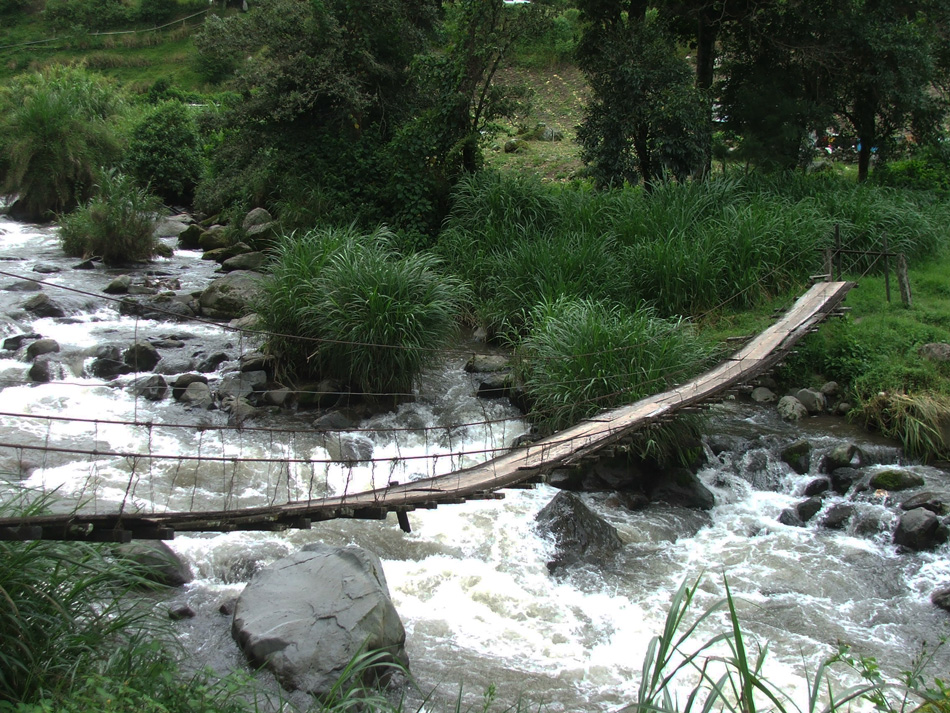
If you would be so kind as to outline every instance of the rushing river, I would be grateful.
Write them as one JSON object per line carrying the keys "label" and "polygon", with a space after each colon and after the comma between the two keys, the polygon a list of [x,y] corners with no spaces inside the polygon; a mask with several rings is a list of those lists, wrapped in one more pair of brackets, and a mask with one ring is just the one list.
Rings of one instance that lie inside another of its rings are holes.
{"label": "rushing river", "polygon": [[[453,699],[461,684],[466,700],[476,701],[494,683],[500,701],[544,703],[544,711],[609,711],[636,699],[642,661],[651,637],[661,631],[671,595],[683,581],[703,577],[694,607],[699,612],[723,596],[727,577],[748,636],[770,644],[767,675],[802,699],[805,670],[811,671],[842,642],[881,661],[890,676],[909,666],[925,640],[933,645],[947,630],[947,615],[930,604],[929,593],[950,581],[948,549],[916,554],[899,553],[890,542],[896,511],[886,495],[869,493],[858,502],[851,526],[843,531],[781,525],[777,516],[796,501],[815,474],[797,475],[778,459],[779,448],[806,436],[820,455],[845,441],[857,444],[876,464],[900,463],[900,451],[836,420],[813,419],[800,426],[785,425],[769,410],[730,402],[713,410],[708,432],[732,444],[699,473],[719,503],[708,515],[664,506],[630,513],[605,495],[591,495],[587,501],[618,529],[625,547],[604,566],[582,565],[552,577],[547,568],[554,546],[535,532],[534,516],[555,495],[554,489],[509,490],[501,501],[478,501],[410,513],[412,534],[402,533],[392,518],[384,522],[332,521],[306,531],[180,535],[170,545],[189,562],[197,578],[174,598],[191,605],[198,616],[177,625],[187,649],[202,662],[221,671],[244,665],[218,607],[238,594],[247,578],[262,566],[312,541],[361,545],[380,555],[396,607],[404,622],[412,671],[424,691],[438,686],[442,696]],[[147,511],[247,506],[355,489],[449,471],[485,455],[457,456],[507,447],[528,428],[508,402],[477,400],[462,349],[423,378],[414,402],[361,423],[353,438],[372,450],[373,466],[330,465],[326,444],[306,440],[310,414],[270,411],[252,423],[263,431],[228,429],[224,412],[191,410],[168,397],[155,403],[135,396],[133,375],[106,382],[84,371],[95,346],[158,337],[201,358],[220,352],[231,355],[209,378],[216,380],[254,345],[212,324],[151,321],[119,316],[115,303],[99,296],[118,271],[72,269],[78,261],[62,257],[54,230],[0,220],[0,337],[31,331],[58,341],[65,370],[49,383],[31,383],[22,351],[0,351],[0,483],[54,491],[53,509],[75,505],[106,512],[118,506]],[[177,279],[183,292],[204,288],[214,268],[196,253],[180,252],[151,266],[156,279]],[[19,307],[31,295],[24,280],[43,280],[42,290],[66,308],[67,318],[34,318]],[[127,454],[172,455],[199,452],[220,462],[141,461]],[[950,490],[947,473],[923,466],[901,463],[926,477],[929,489]],[[716,615],[697,635],[698,642],[723,629],[728,622]],[[946,676],[950,657],[941,651],[934,674]],[[286,462],[236,466],[237,460],[276,458]],[[31,450],[37,443],[63,450]],[[161,428],[161,423],[204,428]],[[26,414],[72,420],[29,419]]]}

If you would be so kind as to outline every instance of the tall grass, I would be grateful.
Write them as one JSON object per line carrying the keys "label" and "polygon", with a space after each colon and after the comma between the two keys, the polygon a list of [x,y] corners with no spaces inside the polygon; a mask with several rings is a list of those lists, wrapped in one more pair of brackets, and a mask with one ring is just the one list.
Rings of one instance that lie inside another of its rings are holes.
{"label": "tall grass", "polygon": [[623,404],[662,390],[673,381],[682,381],[700,369],[707,355],[688,324],[679,319],[659,319],[649,307],[631,313],[618,306],[590,300],[562,298],[537,306],[531,315],[528,332],[517,348],[517,364],[527,394],[533,405],[532,417],[544,431],[553,432],[569,426],[599,410]]}
{"label": "tall grass", "polygon": [[460,280],[440,273],[436,257],[421,253],[400,259],[391,248],[393,236],[386,228],[365,234],[352,227],[317,230],[302,236],[282,236],[274,250],[269,274],[257,309],[266,332],[277,333],[268,340],[267,349],[276,356],[287,376],[298,380],[330,378],[368,394],[404,394],[410,391],[416,374],[438,357],[438,350],[451,342],[467,291]]}
{"label": "tall grass", "polygon": [[119,265],[147,261],[153,256],[155,248],[154,230],[158,219],[164,210],[160,199],[138,185],[131,176],[110,170],[103,172],[96,185],[97,193],[88,203],[60,220],[60,237],[65,252],[72,256],[99,256],[106,265]]}
{"label": "tall grass", "polygon": [[52,67],[43,71],[17,79],[0,93],[0,145],[6,153],[5,179],[0,189],[5,195],[19,197],[17,208],[21,215],[34,220],[48,218],[54,213],[70,210],[91,197],[99,168],[117,161],[120,150],[113,122],[124,106],[116,90],[99,77],[79,68]]}

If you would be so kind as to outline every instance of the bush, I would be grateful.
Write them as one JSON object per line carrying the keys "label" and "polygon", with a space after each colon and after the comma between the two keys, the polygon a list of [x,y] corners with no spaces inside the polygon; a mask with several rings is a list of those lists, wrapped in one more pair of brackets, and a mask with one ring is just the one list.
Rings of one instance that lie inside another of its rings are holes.
{"label": "bush", "polygon": [[133,8],[120,0],[47,0],[43,14],[46,21],[53,29],[62,31],[77,28],[88,30],[106,30],[130,24],[135,16]]}
{"label": "bush", "polygon": [[878,166],[872,174],[874,182],[883,186],[944,193],[950,191],[950,146],[942,144],[934,147],[927,147],[920,150],[911,158],[900,161],[895,161]]}
{"label": "bush", "polygon": [[687,324],[680,320],[662,320],[648,307],[630,313],[620,307],[583,299],[560,299],[538,306],[531,314],[529,332],[517,349],[518,367],[528,397],[533,404],[531,416],[545,431],[554,432],[570,426],[602,409],[618,406],[661,391],[674,381],[683,381],[702,367],[708,355]]}
{"label": "bush", "polygon": [[140,0],[138,11],[138,18],[143,22],[150,23],[156,26],[170,21],[176,14],[179,8],[177,0]]}
{"label": "bush", "polygon": [[399,259],[389,247],[394,236],[384,228],[365,235],[352,228],[316,230],[302,237],[282,236],[275,250],[270,272],[257,308],[265,331],[271,333],[266,349],[277,357],[286,375],[299,380],[333,378],[376,398],[403,395],[410,391],[416,374],[438,357],[438,350],[448,344],[455,334],[455,320],[467,292],[458,280],[438,274],[435,257],[422,253]]}
{"label": "bush", "polygon": [[143,117],[133,130],[126,157],[126,165],[139,181],[169,204],[190,204],[202,170],[200,141],[195,123],[184,104],[176,101],[169,101],[159,105]]}
{"label": "bush", "polygon": [[130,176],[116,172],[106,172],[99,184],[99,193],[83,207],[61,219],[61,240],[64,251],[71,256],[99,256],[106,265],[119,265],[150,260],[155,250],[154,229],[161,210],[161,204],[158,198],[136,185]]}
{"label": "bush", "polygon": [[80,68],[54,67],[16,80],[0,95],[0,147],[5,154],[0,163],[6,169],[1,191],[8,196],[17,195],[16,216],[31,220],[47,219],[52,213],[70,210],[91,196],[99,167],[111,164],[120,154],[113,122],[123,108],[123,102],[114,88],[103,79]]}

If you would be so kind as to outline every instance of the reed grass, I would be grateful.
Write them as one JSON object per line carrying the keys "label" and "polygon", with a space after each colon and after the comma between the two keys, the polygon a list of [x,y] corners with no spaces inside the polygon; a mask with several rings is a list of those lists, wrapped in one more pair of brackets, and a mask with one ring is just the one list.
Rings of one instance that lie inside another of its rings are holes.
{"label": "reed grass", "polygon": [[649,394],[661,391],[672,382],[684,380],[701,368],[708,353],[684,320],[658,318],[653,310],[645,307],[631,313],[620,306],[584,299],[561,298],[536,307],[530,317],[528,334],[517,347],[517,366],[527,394],[533,405],[531,417],[544,431],[553,432],[569,426],[599,410],[631,402]]}
{"label": "reed grass", "polygon": [[934,458],[950,460],[950,395],[928,392],[910,394],[894,392],[880,392],[860,405],[859,417],[865,426],[879,431],[886,436],[900,441],[906,453],[911,457],[929,460]]}

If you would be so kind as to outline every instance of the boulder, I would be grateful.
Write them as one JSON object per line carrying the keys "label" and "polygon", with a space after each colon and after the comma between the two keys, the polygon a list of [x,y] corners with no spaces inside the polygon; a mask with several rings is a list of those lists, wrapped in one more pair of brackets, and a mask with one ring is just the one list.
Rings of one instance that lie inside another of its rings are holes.
{"label": "boulder", "polygon": [[821,510],[823,502],[821,497],[813,496],[797,504],[795,508],[796,513],[803,522],[808,522]]}
{"label": "boulder", "polygon": [[32,271],[41,274],[55,274],[61,272],[63,268],[53,265],[40,263],[35,265],[32,269]]}
{"label": "boulder", "polygon": [[256,273],[248,271],[234,271],[214,281],[201,294],[199,301],[202,314],[217,319],[233,319],[242,316],[250,311],[250,303],[258,292],[261,276]]}
{"label": "boulder", "polygon": [[824,456],[821,463],[821,472],[830,473],[839,468],[849,467],[856,463],[861,464],[862,458],[860,449],[853,444],[847,443],[843,443],[838,445],[829,453]]}
{"label": "boulder", "polygon": [[163,242],[156,242],[153,247],[153,254],[154,256],[168,259],[174,257],[174,249],[170,246]]}
{"label": "boulder", "polygon": [[931,602],[936,606],[946,611],[950,612],[950,587],[943,587],[936,590],[931,594]]}
{"label": "boulder", "polygon": [[4,291],[20,293],[31,292],[40,292],[43,286],[32,280],[18,280],[7,284],[2,288]]}
{"label": "boulder", "polygon": [[942,362],[950,361],[950,344],[946,343],[927,343],[918,348],[918,354],[923,358],[931,361]]}
{"label": "boulder", "polygon": [[222,271],[227,272],[232,272],[238,270],[259,271],[266,261],[265,253],[256,251],[252,252],[243,253],[227,259],[222,263]]}
{"label": "boulder", "polygon": [[328,408],[338,403],[344,394],[344,387],[338,382],[332,379],[325,379],[315,383],[307,382],[299,385],[297,389],[298,406],[305,408]]}
{"label": "boulder", "polygon": [[137,379],[132,386],[132,391],[135,395],[151,401],[160,401],[165,398],[168,390],[167,382],[163,376],[157,374],[153,374],[148,376]]}
{"label": "boulder", "polygon": [[212,225],[200,235],[198,242],[201,249],[208,251],[228,247],[231,243],[228,229],[222,225]]}
{"label": "boulder", "polygon": [[253,252],[253,248],[245,242],[238,242],[230,246],[207,251],[202,256],[202,260],[222,263],[231,258],[247,253]]}
{"label": "boulder", "polygon": [[202,373],[210,373],[216,371],[220,365],[230,359],[229,355],[223,352],[214,352],[197,362],[196,370]]}
{"label": "boulder", "polygon": [[44,293],[39,293],[25,301],[21,306],[24,310],[37,317],[42,318],[58,318],[66,316],[66,310]]}
{"label": "boulder", "polygon": [[922,476],[910,471],[898,469],[886,469],[878,472],[872,475],[869,484],[872,489],[879,489],[891,491],[900,491],[924,486],[925,482]]}
{"label": "boulder", "polygon": [[158,351],[152,344],[144,340],[138,340],[123,353],[123,361],[135,372],[151,371],[158,363],[162,359]]}
{"label": "boulder", "polygon": [[506,371],[510,369],[510,360],[507,356],[494,354],[474,354],[466,363],[464,367],[466,372],[480,374]]}
{"label": "boulder", "polygon": [[119,310],[123,315],[163,321],[172,320],[184,321],[194,318],[197,313],[197,302],[189,297],[165,293],[147,297],[124,297],[120,303]]}
{"label": "boulder", "polygon": [[116,554],[123,559],[134,563],[140,571],[141,575],[148,580],[168,587],[179,587],[193,580],[193,576],[187,564],[183,561],[162,541],[136,540],[130,543],[119,545],[116,549]]}
{"label": "boulder", "polygon": [[246,421],[255,417],[260,412],[246,398],[240,397],[228,400],[225,409],[229,416],[228,421],[228,425],[234,427],[239,427]]}
{"label": "boulder", "polygon": [[21,333],[4,339],[2,346],[3,350],[16,351],[20,349],[24,342],[37,339],[42,339],[41,335],[37,333]]}
{"label": "boulder", "polygon": [[527,150],[528,146],[526,141],[516,138],[507,140],[504,144],[504,153],[519,153]]}
{"label": "boulder", "polygon": [[133,369],[123,360],[121,349],[115,345],[102,345],[97,347],[94,354],[94,358],[90,365],[89,370],[95,377],[107,380],[112,379],[120,375],[131,373]]}
{"label": "boulder", "polygon": [[946,495],[936,493],[928,491],[913,495],[902,502],[900,506],[902,510],[909,511],[918,508],[924,508],[939,515],[947,514],[948,510],[946,503],[948,499]]}
{"label": "boulder", "polygon": [[193,406],[202,409],[208,410],[213,408],[214,404],[214,400],[208,384],[198,381],[189,384],[181,393],[177,398],[179,402]]}
{"label": "boulder", "polygon": [[128,293],[132,282],[131,276],[127,275],[120,275],[111,281],[103,290],[106,294],[124,294]]}
{"label": "boulder", "polygon": [[821,527],[828,529],[837,530],[843,529],[852,516],[855,509],[853,505],[847,504],[835,504],[825,514],[820,523]]}
{"label": "boulder", "polygon": [[258,351],[243,353],[238,360],[241,372],[262,371],[272,373],[275,365],[275,360],[273,356],[264,354]]}
{"label": "boulder", "polygon": [[808,415],[807,409],[798,399],[793,396],[784,396],[778,401],[777,408],[778,412],[782,419],[789,421],[798,421]]}
{"label": "boulder", "polygon": [[[208,378],[202,374],[190,373],[181,373],[172,385],[173,398],[180,401],[187,388],[193,383],[199,382],[208,385]],[[210,396],[210,388],[209,393]]]}
{"label": "boulder", "polygon": [[253,226],[248,229],[245,234],[245,239],[254,246],[258,248],[262,248],[272,243],[279,233],[279,224],[276,220],[271,222]]}
{"label": "boulder", "polygon": [[503,398],[509,396],[511,389],[511,375],[507,372],[487,373],[480,379],[476,393],[478,398],[488,399]]}
{"label": "boulder", "polygon": [[756,403],[769,404],[774,403],[778,400],[776,394],[770,389],[764,386],[758,386],[752,390],[750,397],[752,401]]}
{"label": "boulder", "polygon": [[203,232],[202,228],[196,224],[192,224],[186,228],[183,232],[178,235],[178,243],[179,247],[189,250],[196,250],[200,249],[200,238]]}
{"label": "boulder", "polygon": [[253,227],[273,222],[273,217],[266,209],[258,207],[253,209],[247,213],[242,222],[242,229],[245,233]]}
{"label": "boulder", "polygon": [[27,358],[31,360],[41,355],[46,354],[55,353],[60,351],[60,345],[56,340],[49,338],[42,338],[31,343],[27,348],[26,354]]}
{"label": "boulder", "polygon": [[808,497],[819,495],[831,489],[831,481],[827,478],[818,478],[809,482],[804,489],[804,494]]}
{"label": "boulder", "polygon": [[784,448],[781,452],[780,456],[781,460],[792,468],[797,473],[801,475],[808,473],[810,465],[810,459],[812,448],[811,444],[806,440],[799,440]]}
{"label": "boulder", "polygon": [[266,389],[261,396],[261,403],[266,406],[285,407],[292,403],[293,399],[293,393],[289,388],[278,385]]}
{"label": "boulder", "polygon": [[821,394],[825,396],[826,400],[833,399],[840,393],[840,387],[838,383],[834,381],[828,381],[820,389]]}
{"label": "boulder", "polygon": [[217,395],[220,400],[227,398],[246,398],[254,392],[262,389],[267,383],[268,379],[266,373],[262,371],[255,371],[251,372],[232,372],[225,375],[217,389]]}
{"label": "boulder", "polygon": [[907,549],[914,551],[930,550],[948,541],[948,530],[933,512],[923,508],[917,508],[906,512],[901,516],[893,536],[894,543]]}
{"label": "boulder", "polygon": [[556,548],[555,558],[548,563],[548,570],[553,572],[560,568],[579,562],[589,562],[602,563],[622,547],[622,542],[616,529],[593,511],[576,494],[566,491],[560,491],[536,516],[539,531],[544,534],[553,536]]}
{"label": "boulder", "polygon": [[168,611],[169,617],[172,621],[180,621],[193,618],[197,615],[192,607],[186,603],[181,603],[170,607]]}
{"label": "boulder", "polygon": [[689,468],[677,467],[670,469],[649,488],[647,493],[651,500],[664,502],[670,505],[708,510],[715,506],[715,496]]}
{"label": "boulder", "polygon": [[863,478],[863,472],[859,469],[848,467],[840,467],[834,469],[830,475],[832,489],[837,493],[843,495],[847,493],[851,488]]}
{"label": "boulder", "polygon": [[810,415],[815,415],[824,412],[826,408],[826,400],[824,395],[819,391],[812,389],[800,389],[794,394],[798,400],[806,409]]}
{"label": "boulder", "polygon": [[314,420],[312,424],[313,429],[321,431],[346,431],[356,429],[356,422],[351,419],[345,414],[337,409],[326,413]]}
{"label": "boulder", "polygon": [[65,366],[50,354],[45,354],[36,358],[28,371],[28,375],[31,380],[38,383],[48,383],[54,380],[61,380],[65,378],[66,372]]}
{"label": "boulder", "polygon": [[286,690],[302,690],[319,696],[328,693],[352,658],[360,651],[384,651],[388,660],[406,666],[405,631],[391,600],[381,563],[375,555],[357,547],[336,548],[321,544],[313,544],[290,556],[282,559],[255,574],[238,599],[233,613],[232,634],[247,658],[254,666],[267,666]]}
{"label": "boulder", "polygon": [[318,434],[316,440],[327,452],[330,459],[336,462],[345,463],[355,463],[368,461],[372,458],[374,449],[373,441],[365,435],[357,433],[328,432],[322,434]]}
{"label": "boulder", "polygon": [[195,363],[193,359],[185,356],[172,356],[174,357],[164,356],[154,369],[155,374],[161,374],[167,376],[178,375],[195,370]]}

